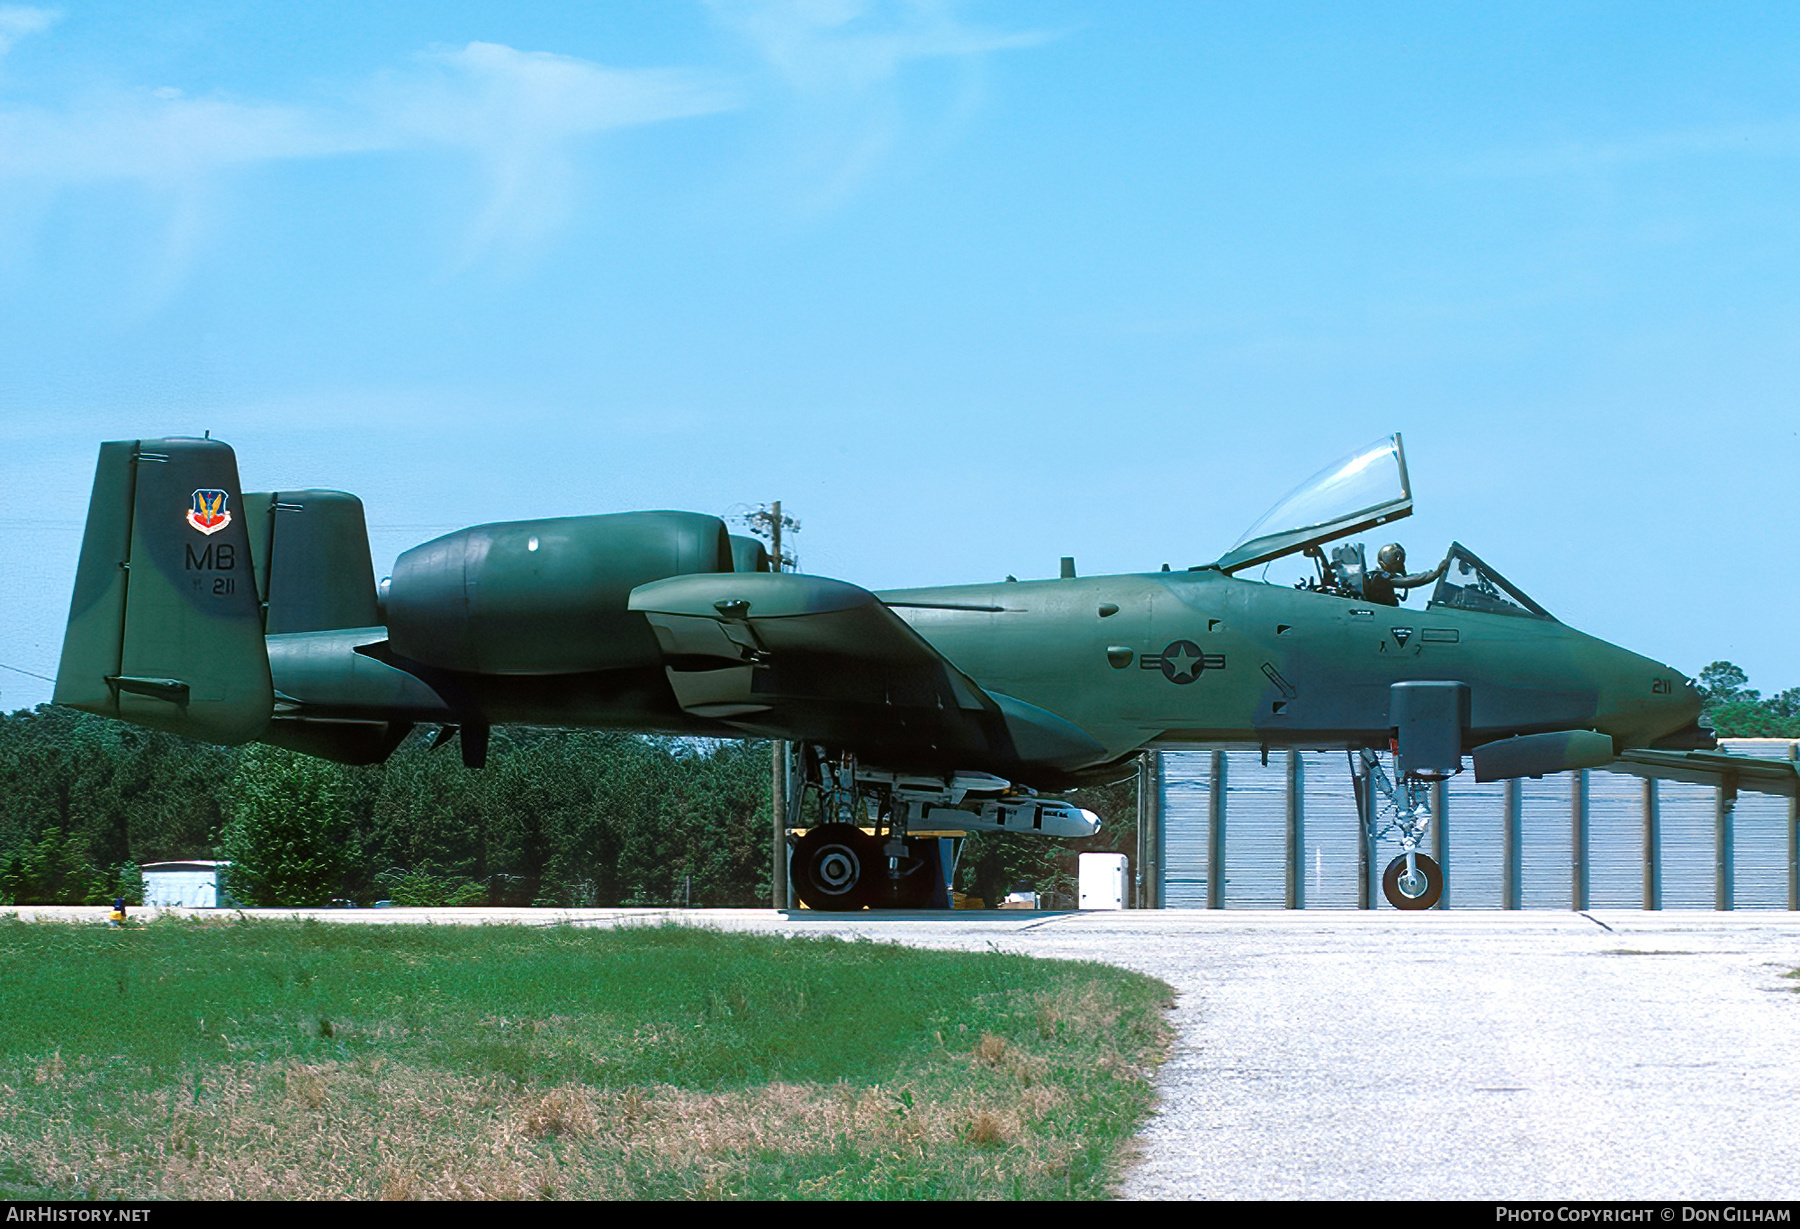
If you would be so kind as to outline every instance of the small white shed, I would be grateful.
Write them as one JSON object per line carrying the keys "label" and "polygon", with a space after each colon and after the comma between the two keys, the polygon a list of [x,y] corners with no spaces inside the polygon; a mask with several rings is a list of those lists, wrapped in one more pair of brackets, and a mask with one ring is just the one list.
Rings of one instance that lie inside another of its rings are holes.
{"label": "small white shed", "polygon": [[1128,879],[1128,855],[1117,853],[1081,853],[1078,857],[1078,905],[1081,910],[1121,910],[1125,908]]}
{"label": "small white shed", "polygon": [[144,864],[140,867],[144,885],[144,906],[151,907],[215,908],[221,903],[218,885],[219,868],[230,866],[229,862],[196,860]]}

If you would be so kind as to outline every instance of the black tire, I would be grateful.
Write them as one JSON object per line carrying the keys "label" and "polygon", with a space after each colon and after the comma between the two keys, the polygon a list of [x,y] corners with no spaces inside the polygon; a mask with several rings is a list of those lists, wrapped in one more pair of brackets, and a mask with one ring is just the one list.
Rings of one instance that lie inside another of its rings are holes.
{"label": "black tire", "polygon": [[900,867],[902,873],[898,879],[889,876],[885,856],[877,865],[864,899],[870,908],[917,910],[949,908],[949,903],[936,841],[932,838],[909,838],[907,842],[907,855]]}
{"label": "black tire", "polygon": [[1390,862],[1383,875],[1382,884],[1384,895],[1395,908],[1405,910],[1422,910],[1432,908],[1441,899],[1444,883],[1443,873],[1436,861],[1424,853],[1414,853],[1417,870],[1425,880],[1424,890],[1411,897],[1401,891],[1400,879],[1406,868],[1406,854],[1399,855]]}
{"label": "black tire", "polygon": [[854,825],[835,823],[820,826],[807,832],[796,845],[791,862],[796,894],[808,908],[820,911],[851,911],[863,908],[868,902],[869,887],[882,872],[877,843]]}

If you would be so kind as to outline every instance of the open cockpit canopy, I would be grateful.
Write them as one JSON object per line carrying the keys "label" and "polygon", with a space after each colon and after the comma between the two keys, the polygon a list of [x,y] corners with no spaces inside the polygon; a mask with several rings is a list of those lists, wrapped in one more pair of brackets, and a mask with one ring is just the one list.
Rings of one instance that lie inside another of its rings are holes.
{"label": "open cockpit canopy", "polygon": [[1229,574],[1412,514],[1412,498],[1401,438],[1397,433],[1365,447],[1325,468],[1287,495],[1254,524],[1225,555],[1210,566]]}
{"label": "open cockpit canopy", "polygon": [[[1285,497],[1253,525],[1227,553],[1208,567],[1230,574],[1300,552],[1313,552],[1321,574],[1300,584],[1304,588],[1359,600],[1394,605],[1396,588],[1422,587],[1433,582],[1432,572],[1412,578],[1370,573],[1361,543],[1342,546],[1327,553],[1315,549],[1333,541],[1411,515],[1413,503],[1401,437],[1398,433],[1366,446],[1320,471]],[[1428,606],[1554,620],[1553,616],[1458,542],[1452,544],[1439,570]]]}

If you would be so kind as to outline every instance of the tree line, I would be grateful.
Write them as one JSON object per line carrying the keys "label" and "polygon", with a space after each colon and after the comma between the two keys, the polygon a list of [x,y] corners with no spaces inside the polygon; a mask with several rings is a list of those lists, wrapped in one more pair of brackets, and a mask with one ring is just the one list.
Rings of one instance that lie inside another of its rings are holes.
{"label": "tree line", "polygon": [[[214,858],[234,863],[224,887],[245,904],[318,905],[338,900],[426,905],[761,906],[770,900],[770,749],[767,743],[654,738],[621,733],[508,727],[494,729],[487,769],[466,770],[454,750],[437,750],[417,731],[381,766],[349,767],[259,744],[224,749],[54,706],[0,715],[0,903],[105,903],[118,895],[141,900],[141,863]],[[972,834],[961,849],[956,887],[991,905],[1018,887],[1072,898],[1078,853],[1093,849],[1135,853],[1135,784],[1130,779],[1070,796],[1108,821],[1098,836],[1077,843],[1003,834]],[[1702,722],[1722,737],[1800,737],[1800,687],[1763,697],[1740,667],[1721,660],[1701,670]]]}
{"label": "tree line", "polygon": [[[603,732],[510,727],[493,729],[487,768],[467,770],[453,748],[435,749],[416,731],[383,765],[350,767],[259,744],[224,749],[46,704],[0,717],[0,904],[101,904],[119,895],[141,902],[141,863],[211,858],[233,863],[221,886],[242,904],[294,906],[384,900],[407,905],[760,906],[770,903],[770,745],[765,742],[710,742]],[[1136,793],[1130,782],[1074,795],[1110,821],[1100,836],[1076,844],[1007,834],[977,834],[965,842],[957,888],[992,904],[1017,887],[1073,895],[1077,853],[1090,849],[1132,850]]]}
{"label": "tree line", "polygon": [[99,903],[138,892],[136,865],[166,860],[220,859],[236,864],[225,888],[241,903],[305,905],[385,899],[401,904],[748,905],[768,900],[769,752],[767,744],[686,742],[607,732],[496,728],[487,769],[467,770],[453,749],[434,751],[415,733],[382,765],[353,768],[258,744],[224,749],[52,706],[0,716],[0,896],[13,903]]}
{"label": "tree line", "polygon": [[1695,681],[1703,699],[1702,724],[1711,727],[1719,737],[1755,737],[1800,738],[1800,687],[1789,688],[1766,698],[1757,690],[1749,687],[1746,672],[1730,662],[1716,661],[1702,670]]}

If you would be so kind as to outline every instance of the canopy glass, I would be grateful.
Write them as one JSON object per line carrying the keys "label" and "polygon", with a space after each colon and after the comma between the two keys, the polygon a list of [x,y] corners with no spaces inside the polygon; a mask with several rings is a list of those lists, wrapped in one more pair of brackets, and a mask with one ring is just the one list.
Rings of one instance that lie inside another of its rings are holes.
{"label": "canopy glass", "polygon": [[1250,527],[1234,546],[1212,566],[1229,574],[1409,515],[1413,505],[1401,439],[1398,433],[1360,449],[1320,471],[1286,496]]}
{"label": "canopy glass", "polygon": [[1514,585],[1460,544],[1453,541],[1447,556],[1445,572],[1438,582],[1427,608],[1450,608],[1538,618],[1554,621],[1554,617]]}

